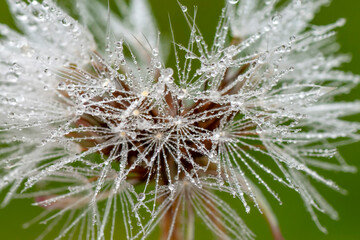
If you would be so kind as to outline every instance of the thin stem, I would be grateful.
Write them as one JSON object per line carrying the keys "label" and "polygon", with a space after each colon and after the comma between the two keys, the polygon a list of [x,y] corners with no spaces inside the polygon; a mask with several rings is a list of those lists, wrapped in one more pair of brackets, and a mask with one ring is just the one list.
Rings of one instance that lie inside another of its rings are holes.
{"label": "thin stem", "polygon": [[195,223],[195,218],[193,209],[188,203],[188,212],[187,233],[186,240],[194,240]]}
{"label": "thin stem", "polygon": [[[279,226],[278,221],[270,205],[263,194],[262,193],[254,184],[250,184],[253,191],[256,196],[257,201],[269,226],[272,235],[274,240],[284,240],[284,238],[282,234]],[[247,181],[251,183],[249,180]]]}

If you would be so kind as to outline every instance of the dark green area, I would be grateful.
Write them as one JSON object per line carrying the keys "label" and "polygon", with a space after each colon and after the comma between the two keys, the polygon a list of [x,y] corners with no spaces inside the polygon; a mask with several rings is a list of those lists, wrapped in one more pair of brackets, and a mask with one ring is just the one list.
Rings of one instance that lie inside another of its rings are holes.
{"label": "dark green area", "polygon": [[[290,240],[319,240],[323,239],[332,240],[355,240],[360,239],[360,174],[349,174],[329,172],[324,175],[332,179],[349,192],[345,196],[332,191],[321,185],[317,186],[321,192],[338,211],[340,216],[340,221],[333,221],[319,213],[322,224],[327,227],[329,234],[325,235],[318,230],[305,209],[298,195],[292,191],[277,187],[284,204],[280,206],[273,201],[274,210],[279,220],[285,239]],[[344,65],[342,69],[360,74],[360,16],[359,12],[360,6],[360,0],[334,0],[330,6],[322,8],[314,21],[317,24],[325,24],[333,22],[342,17],[347,19],[347,24],[342,28],[338,30],[338,41],[341,45],[341,52],[352,54],[353,58],[352,62]],[[21,225],[41,212],[39,208],[31,206],[32,200],[16,200],[5,208],[0,210],[0,240],[28,240],[35,239],[41,232],[44,226],[36,224],[28,229],[23,229]],[[173,29],[176,29],[176,40],[182,43],[186,43],[189,31],[180,9],[175,0],[151,0],[151,4],[156,15],[162,35],[168,37],[170,32],[168,15],[171,16]],[[210,44],[222,5],[222,0],[183,0],[182,3],[188,6],[188,12],[192,12],[192,5],[198,5],[197,24]],[[242,214],[245,221],[257,236],[257,240],[266,240],[271,239],[265,220],[254,208],[248,216],[238,202],[238,211]],[[350,164],[359,167],[360,143],[341,148],[341,152]],[[0,0],[0,22],[14,27],[12,20],[4,0]],[[209,233],[204,224],[198,223],[200,231],[197,231],[196,239],[208,239]],[[343,100],[350,100],[359,99],[360,86],[347,95],[342,97]],[[360,117],[356,116],[354,120],[360,121]],[[52,239],[57,236],[50,236],[46,239]],[[230,203],[234,201],[229,199]]]}

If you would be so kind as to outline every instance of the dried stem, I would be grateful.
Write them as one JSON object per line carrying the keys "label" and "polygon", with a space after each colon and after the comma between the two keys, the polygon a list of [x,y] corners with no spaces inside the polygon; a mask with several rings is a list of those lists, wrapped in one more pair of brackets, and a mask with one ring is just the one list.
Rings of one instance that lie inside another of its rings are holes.
{"label": "dried stem", "polygon": [[160,225],[161,229],[161,233],[160,240],[184,240],[183,233],[181,230],[181,215],[179,214],[179,210],[181,213],[181,207],[180,205],[181,203],[179,199],[176,199],[171,206],[167,211],[162,220]]}

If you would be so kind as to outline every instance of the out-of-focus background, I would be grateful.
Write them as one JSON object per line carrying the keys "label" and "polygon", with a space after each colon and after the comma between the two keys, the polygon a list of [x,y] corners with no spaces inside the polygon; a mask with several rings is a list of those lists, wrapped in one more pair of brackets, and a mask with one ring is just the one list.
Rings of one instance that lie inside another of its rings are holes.
{"label": "out-of-focus background", "polygon": [[[322,172],[322,174],[332,179],[349,192],[347,195],[342,195],[323,186],[319,185],[320,191],[339,213],[340,221],[333,221],[319,213],[320,222],[327,228],[329,233],[326,235],[319,231],[306,211],[298,195],[292,191],[283,190],[279,192],[283,202],[282,207],[273,202],[274,210],[279,220],[284,237],[288,240],[319,240],[323,239],[332,240],[355,240],[360,239],[360,173],[353,174],[330,172]],[[329,6],[323,7],[312,23],[319,24],[326,24],[334,22],[339,18],[347,18],[347,24],[338,30],[338,41],[341,45],[341,52],[352,54],[353,58],[352,62],[345,65],[341,69],[360,74],[360,0],[333,0]],[[4,209],[0,209],[0,240],[31,240],[36,238],[44,227],[38,224],[33,225],[27,229],[22,228],[22,224],[28,221],[41,212],[40,208],[31,206],[32,200],[16,200]],[[159,29],[164,37],[170,37],[168,14],[171,16],[173,28],[176,29],[177,41],[185,43],[189,32],[188,28],[176,0],[149,0],[159,24]],[[193,5],[198,5],[197,23],[205,37],[210,42],[224,1],[218,0],[181,0],[183,4],[188,6],[190,13]],[[257,240],[268,240],[272,239],[264,218],[255,209],[249,214],[243,213],[244,220],[257,236]],[[350,164],[360,168],[360,143],[340,148],[341,153]],[[5,0],[0,0],[0,23],[15,27]],[[356,87],[349,95],[343,96],[341,100],[349,100],[360,99],[360,87]],[[57,237],[50,234],[46,239],[53,239]],[[198,234],[195,239],[203,239],[203,235]],[[360,121],[360,116],[354,116],[353,120]]]}

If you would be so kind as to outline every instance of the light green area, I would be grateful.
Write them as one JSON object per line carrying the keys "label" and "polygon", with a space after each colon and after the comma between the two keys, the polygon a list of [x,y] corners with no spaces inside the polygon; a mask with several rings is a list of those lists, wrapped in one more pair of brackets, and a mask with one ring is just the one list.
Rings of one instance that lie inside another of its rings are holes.
{"label": "light green area", "polygon": [[[306,211],[298,195],[291,191],[284,189],[277,189],[284,203],[282,207],[273,202],[274,210],[279,220],[285,238],[289,240],[319,240],[323,239],[332,240],[355,240],[360,239],[360,174],[348,174],[328,172],[322,172],[322,174],[332,179],[349,192],[347,197],[319,185],[320,191],[339,212],[341,221],[333,221],[319,213],[321,222],[327,227],[329,234],[325,235],[318,230]],[[333,22],[341,17],[347,18],[347,24],[339,30],[338,40],[341,45],[341,51],[345,53],[351,53],[354,61],[343,66],[344,70],[360,74],[360,0],[334,0],[330,7],[324,7],[314,20],[315,24],[324,24]],[[18,200],[12,202],[8,207],[0,210],[0,240],[28,240],[35,239],[44,227],[37,224],[28,229],[23,229],[22,224],[41,212],[41,209],[30,206],[33,200]],[[180,42],[185,43],[189,32],[181,12],[175,0],[151,0],[153,9],[160,24],[160,30],[164,36],[169,36],[169,29],[168,12],[171,17],[174,29],[176,29],[176,39]],[[190,6],[194,4],[198,5],[198,12],[197,23],[206,38],[210,40],[215,28],[221,8],[221,0],[185,0],[181,2],[189,7],[189,12],[192,10]],[[262,216],[254,209],[250,215],[243,213],[245,221],[256,234],[259,240],[271,239],[266,223]],[[360,167],[359,157],[360,153],[360,144],[342,147],[341,152],[350,164]],[[5,0],[0,0],[0,22],[13,26],[10,14],[8,12]],[[347,95],[342,97],[343,100],[359,99],[360,86]],[[196,239],[207,239],[208,232],[203,225],[197,235]],[[355,116],[354,120],[360,121],[360,116]],[[46,239],[52,239],[56,236],[50,236]],[[243,212],[241,206],[238,211]]]}

